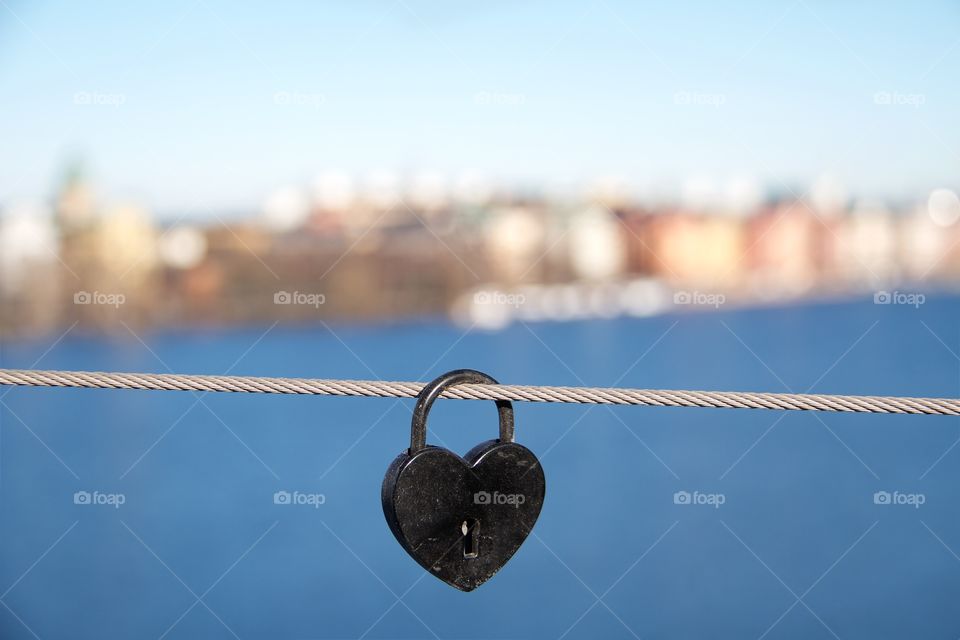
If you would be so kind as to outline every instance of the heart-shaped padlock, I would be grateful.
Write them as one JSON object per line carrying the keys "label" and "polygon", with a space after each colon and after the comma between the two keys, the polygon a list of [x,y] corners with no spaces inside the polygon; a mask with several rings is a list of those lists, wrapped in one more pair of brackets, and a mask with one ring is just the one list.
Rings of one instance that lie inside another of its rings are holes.
{"label": "heart-shaped padlock", "polygon": [[395,459],[387,471],[382,488],[382,505],[388,524],[400,544],[421,566],[446,583],[463,591],[471,591],[489,579],[510,559],[530,533],[539,515],[545,495],[545,480],[539,461],[530,450],[514,442],[513,408],[509,401],[496,401],[499,413],[499,439],[486,441],[474,447],[463,458],[444,448],[426,445],[426,419],[433,402],[448,387],[460,384],[497,384],[496,380],[478,371],[463,369],[446,373],[424,386],[418,396],[413,415],[410,448]]}

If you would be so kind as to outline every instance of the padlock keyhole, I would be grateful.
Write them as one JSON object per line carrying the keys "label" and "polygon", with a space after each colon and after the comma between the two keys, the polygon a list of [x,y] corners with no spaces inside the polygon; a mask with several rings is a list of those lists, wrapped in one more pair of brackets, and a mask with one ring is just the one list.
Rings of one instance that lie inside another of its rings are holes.
{"label": "padlock keyhole", "polygon": [[463,535],[463,556],[466,558],[476,558],[479,554],[479,520],[468,518],[463,520],[461,527],[461,531]]}

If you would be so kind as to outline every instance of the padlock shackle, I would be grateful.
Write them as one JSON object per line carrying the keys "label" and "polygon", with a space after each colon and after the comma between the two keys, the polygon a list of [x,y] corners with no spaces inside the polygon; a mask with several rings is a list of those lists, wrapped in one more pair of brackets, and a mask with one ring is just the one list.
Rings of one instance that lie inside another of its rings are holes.
{"label": "padlock shackle", "polygon": [[[447,388],[462,384],[499,384],[496,380],[490,376],[478,371],[467,369],[460,369],[445,373],[425,385],[418,395],[412,418],[410,455],[426,448],[427,416],[434,402]],[[506,400],[496,400],[499,416],[499,441],[504,442],[514,442],[514,414],[511,402]]]}

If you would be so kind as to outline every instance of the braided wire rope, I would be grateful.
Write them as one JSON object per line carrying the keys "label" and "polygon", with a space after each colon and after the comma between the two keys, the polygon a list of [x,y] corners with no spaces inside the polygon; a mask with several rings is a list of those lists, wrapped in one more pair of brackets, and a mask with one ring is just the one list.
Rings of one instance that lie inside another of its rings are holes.
{"label": "braided wire rope", "polygon": [[[552,386],[465,384],[447,389],[441,397],[450,399],[655,406],[845,412],[938,415],[960,415],[960,399],[777,393],[665,390]],[[422,389],[423,383],[413,382],[233,376],[0,369],[0,385],[213,392],[412,398]]]}

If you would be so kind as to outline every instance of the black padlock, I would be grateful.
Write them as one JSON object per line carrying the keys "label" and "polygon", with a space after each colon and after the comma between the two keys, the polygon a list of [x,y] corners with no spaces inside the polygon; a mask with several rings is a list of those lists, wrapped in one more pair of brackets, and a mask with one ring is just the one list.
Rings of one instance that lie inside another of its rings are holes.
{"label": "black padlock", "polygon": [[486,441],[474,447],[462,458],[447,449],[426,444],[426,420],[433,402],[448,387],[460,384],[497,384],[496,380],[478,371],[462,369],[446,373],[424,386],[418,396],[413,414],[410,448],[395,459],[388,469],[382,487],[382,505],[388,524],[400,544],[421,566],[446,583],[463,591],[471,591],[492,577],[515,553],[530,533],[539,515],[545,495],[545,480],[539,461],[531,451],[514,441],[514,413],[510,401],[496,401],[499,413],[499,439]]}

